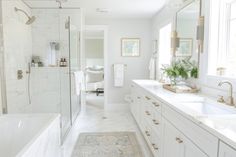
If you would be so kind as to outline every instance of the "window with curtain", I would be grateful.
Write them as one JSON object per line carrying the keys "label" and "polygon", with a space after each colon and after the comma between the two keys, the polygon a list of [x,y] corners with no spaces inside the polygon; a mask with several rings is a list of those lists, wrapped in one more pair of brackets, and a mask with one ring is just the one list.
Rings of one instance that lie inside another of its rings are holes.
{"label": "window with curtain", "polygon": [[229,77],[236,77],[236,0],[211,0],[210,7],[210,24],[209,51],[209,69],[208,73],[212,75],[217,75]]}

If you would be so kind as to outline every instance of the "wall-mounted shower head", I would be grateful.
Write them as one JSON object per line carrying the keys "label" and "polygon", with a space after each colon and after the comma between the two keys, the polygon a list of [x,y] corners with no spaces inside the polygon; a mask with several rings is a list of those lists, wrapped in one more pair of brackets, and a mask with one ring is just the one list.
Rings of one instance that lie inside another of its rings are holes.
{"label": "wall-mounted shower head", "polygon": [[30,16],[23,10],[16,7],[14,8],[16,12],[19,11],[23,13],[27,16],[28,20],[26,22],[27,25],[29,25],[33,23],[36,19],[36,17],[34,16]]}
{"label": "wall-mounted shower head", "polygon": [[62,9],[62,3],[67,2],[67,0],[56,0],[56,1],[59,5],[59,9]]}

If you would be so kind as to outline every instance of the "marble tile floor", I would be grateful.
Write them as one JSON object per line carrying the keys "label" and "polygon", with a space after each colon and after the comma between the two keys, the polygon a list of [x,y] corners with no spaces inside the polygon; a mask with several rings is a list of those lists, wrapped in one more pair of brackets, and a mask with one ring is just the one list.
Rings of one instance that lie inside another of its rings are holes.
{"label": "marble tile floor", "polygon": [[74,125],[68,135],[62,147],[62,157],[71,157],[73,151],[74,145],[75,145],[80,133],[93,132],[110,132],[129,131],[136,132],[138,142],[140,143],[140,146],[144,155],[144,157],[153,157],[144,139],[139,130],[137,125],[130,112],[106,112],[102,109],[94,107],[95,106],[86,105],[86,109],[82,110],[81,114],[78,117]]}
{"label": "marble tile floor", "polygon": [[104,109],[104,96],[102,95],[97,96],[96,93],[87,93],[86,96],[86,105],[89,106],[93,107],[94,108],[100,109]]}

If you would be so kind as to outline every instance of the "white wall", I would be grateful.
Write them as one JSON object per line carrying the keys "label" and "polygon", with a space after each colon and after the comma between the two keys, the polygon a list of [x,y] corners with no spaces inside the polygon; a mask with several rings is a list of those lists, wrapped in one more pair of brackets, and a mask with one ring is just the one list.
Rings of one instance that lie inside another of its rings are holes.
{"label": "white wall", "polygon": [[[151,20],[144,20],[122,19],[86,19],[86,25],[108,25],[108,46],[107,63],[108,69],[107,73],[108,83],[108,90],[107,92],[108,104],[104,107],[109,110],[115,110],[126,109],[129,107],[120,105],[124,103],[124,96],[129,93],[131,80],[136,79],[143,79],[148,78],[148,66],[150,57],[152,53],[151,50]],[[126,38],[124,37],[131,38],[141,38],[141,57],[121,57],[121,38]],[[114,63],[122,63],[127,65],[125,73],[125,82],[124,87],[120,88],[115,88],[113,85],[113,70],[112,68]]]}
{"label": "white wall", "polygon": [[[204,51],[201,55],[200,60],[200,74],[199,79],[195,80],[195,83],[197,83],[201,89],[203,93],[207,94],[211,96],[216,97],[219,95],[227,96],[228,94],[228,86],[220,87],[217,86],[220,81],[224,79],[229,79],[233,84],[236,89],[236,79],[232,79],[219,77],[210,76],[207,74],[208,60],[208,46],[209,26],[209,8],[210,8],[209,4],[209,0],[203,0],[203,4],[202,13],[205,17],[205,36],[204,47]],[[173,22],[174,21],[175,11],[176,9],[165,7],[165,8],[160,11],[157,15],[153,17],[152,22],[152,29],[153,39],[157,39],[158,35],[158,31],[161,25],[165,24],[171,21]],[[236,96],[236,92],[234,92],[235,97]],[[169,2],[174,1],[172,0]]]}
{"label": "white wall", "polygon": [[[30,10],[22,1],[18,0],[12,0],[10,1],[2,1],[3,5],[2,7],[3,15],[3,25],[4,47],[5,66],[6,82],[6,89],[7,95],[8,111],[11,113],[19,112],[23,112],[27,106],[28,102],[27,91],[27,77],[26,72],[28,64],[27,64],[30,60],[32,52],[32,41],[31,26],[24,23],[28,20],[26,16],[20,12],[15,12],[14,7],[20,8],[24,10],[28,13],[31,14]],[[23,79],[17,81],[17,70],[23,70]]]}
{"label": "white wall", "polygon": [[85,52],[86,62],[86,66],[91,66],[89,67],[97,65],[102,66],[104,65],[104,55],[103,57],[104,50],[103,45],[104,47],[104,43],[103,39],[94,39],[90,38],[92,39],[86,39],[85,42]]}
{"label": "white wall", "polygon": [[103,39],[86,39],[85,42],[85,50],[86,52],[85,51],[86,58],[103,58]]}

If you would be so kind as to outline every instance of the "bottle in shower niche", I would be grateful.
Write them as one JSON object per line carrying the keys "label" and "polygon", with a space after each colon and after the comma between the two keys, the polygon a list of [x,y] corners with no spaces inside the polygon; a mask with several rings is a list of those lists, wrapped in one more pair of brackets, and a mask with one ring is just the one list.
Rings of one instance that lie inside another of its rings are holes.
{"label": "bottle in shower niche", "polygon": [[59,64],[60,67],[63,67],[63,58],[61,58]]}
{"label": "bottle in shower niche", "polygon": [[31,66],[34,67],[35,67],[35,61],[33,59],[31,62]]}
{"label": "bottle in shower niche", "polygon": [[66,58],[64,58],[64,62],[62,63],[64,63],[64,67],[67,67],[67,62]]}
{"label": "bottle in shower niche", "polygon": [[67,62],[66,58],[61,58],[60,61],[59,65],[60,63],[60,67],[66,67],[67,66]]}

